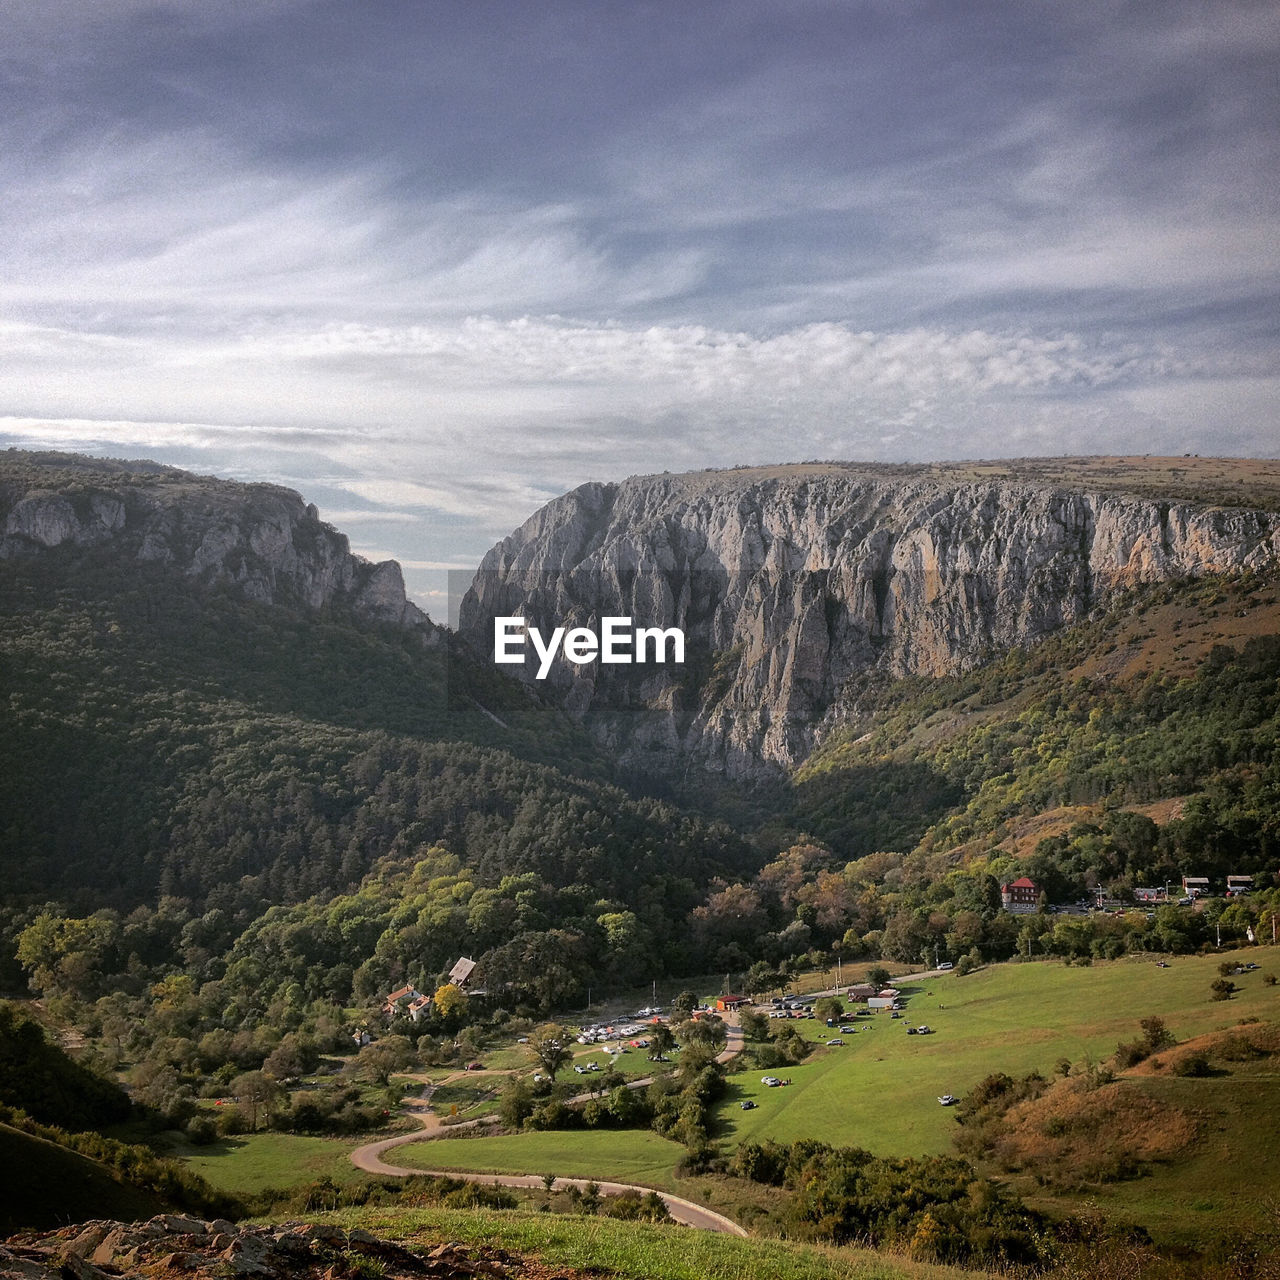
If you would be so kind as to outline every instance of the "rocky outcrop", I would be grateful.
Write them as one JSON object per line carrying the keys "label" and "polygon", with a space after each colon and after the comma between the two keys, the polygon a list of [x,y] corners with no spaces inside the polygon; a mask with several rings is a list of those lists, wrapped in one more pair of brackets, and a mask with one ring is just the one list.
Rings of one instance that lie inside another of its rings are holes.
{"label": "rocky outcrop", "polygon": [[286,603],[317,609],[343,604],[362,617],[409,627],[434,644],[441,635],[423,612],[407,600],[400,567],[394,560],[373,564],[351,553],[346,536],[319,520],[317,510],[293,491],[273,485],[232,483],[151,464],[123,464],[68,455],[10,453],[0,458],[0,559],[39,556],[60,549],[102,549],[115,558],[164,565],[200,583],[230,583],[247,598],[268,603]]}
{"label": "rocky outcrop", "polygon": [[348,1229],[332,1224],[295,1222],[274,1226],[239,1226],[223,1219],[207,1222],[182,1215],[164,1214],[142,1223],[95,1221],[49,1233],[23,1233],[0,1244],[0,1280],[109,1280],[117,1276],[190,1277],[219,1280],[237,1277],[261,1277],[265,1280],[338,1280],[375,1274],[390,1280],[412,1277],[439,1280],[499,1280],[507,1276],[528,1274],[520,1257],[495,1248],[470,1248],[450,1243],[412,1250],[356,1227]]}
{"label": "rocky outcrop", "polygon": [[620,484],[588,484],[548,504],[487,555],[461,608],[461,629],[476,648],[491,654],[494,616],[521,614],[545,632],[557,625],[597,626],[602,616],[631,616],[638,624],[683,627],[688,641],[685,668],[556,664],[546,681],[573,715],[636,766],[667,771],[690,759],[738,777],[796,764],[847,711],[850,681],[871,669],[889,676],[940,675],[971,667],[996,650],[1033,643],[1055,629],[1080,620],[1117,590],[1137,584],[1273,564],[1280,552],[1280,516],[1007,480],[956,484],[927,470],[818,465],[632,478]]}

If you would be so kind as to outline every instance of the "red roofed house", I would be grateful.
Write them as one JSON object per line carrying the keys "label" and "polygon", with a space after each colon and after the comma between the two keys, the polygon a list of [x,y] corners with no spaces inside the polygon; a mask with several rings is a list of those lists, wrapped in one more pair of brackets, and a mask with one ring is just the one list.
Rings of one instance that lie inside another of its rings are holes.
{"label": "red roofed house", "polygon": [[412,1002],[421,998],[421,994],[412,985],[408,985],[394,991],[388,996],[382,1008],[384,1015],[390,1018],[405,1011]]}
{"label": "red roofed house", "polygon": [[1038,908],[1038,889],[1032,880],[1024,876],[1001,886],[1002,905],[1006,911],[1016,914],[1034,914]]}

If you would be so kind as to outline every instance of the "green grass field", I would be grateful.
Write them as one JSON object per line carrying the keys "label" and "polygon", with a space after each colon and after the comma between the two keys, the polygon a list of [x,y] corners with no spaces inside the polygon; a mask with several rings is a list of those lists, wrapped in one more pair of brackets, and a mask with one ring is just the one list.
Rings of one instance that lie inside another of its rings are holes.
{"label": "green grass field", "polygon": [[506,1136],[440,1140],[401,1147],[395,1151],[395,1161],[408,1167],[483,1172],[506,1172],[604,1179],[677,1190],[674,1168],[684,1148],[647,1130],[599,1131],[538,1132]]}
{"label": "green grass field", "polygon": [[[1280,1203],[1280,1162],[1273,1158],[1273,1136],[1280,1131],[1280,1072],[1274,1060],[1230,1065],[1225,1074],[1202,1079],[1146,1078],[1134,1083],[1159,1101],[1190,1111],[1200,1123],[1193,1150],[1170,1166],[1155,1166],[1149,1176],[1106,1186],[1107,1213],[1142,1225],[1160,1242],[1197,1246],[1208,1237],[1235,1238],[1276,1229],[1276,1208]],[[1069,1212],[1097,1200],[1097,1196],[1047,1196],[1028,1185],[1024,1190],[1028,1201],[1046,1209]]]}
{"label": "green grass field", "polygon": [[[1141,1017],[1161,1015],[1179,1040],[1233,1024],[1245,1017],[1280,1018],[1280,988],[1264,987],[1260,971],[1236,978],[1243,990],[1230,1002],[1212,1002],[1208,995],[1219,957],[1176,957],[1167,969],[1135,958],[1081,968],[1052,963],[995,966],[964,977],[946,975],[909,987],[908,1015],[899,1021],[882,1014],[844,1020],[861,1028],[840,1047],[819,1047],[803,1065],[767,1072],[755,1068],[730,1075],[728,1098],[719,1106],[717,1136],[727,1151],[744,1139],[819,1137],[835,1145],[858,1145],[884,1156],[952,1152],[953,1113],[936,1102],[940,1093],[962,1094],[991,1072],[1052,1072],[1059,1059],[1103,1061],[1121,1040],[1135,1038]],[[1169,1090],[1170,1100],[1192,1090],[1214,1141],[1188,1161],[1138,1180],[1107,1187],[1108,1204],[1123,1217],[1146,1224],[1160,1239],[1192,1241],[1209,1228],[1248,1222],[1251,1212],[1280,1197],[1280,1175],[1255,1178],[1257,1195],[1235,1195],[1251,1159],[1228,1153],[1234,1140],[1280,1127],[1280,1091],[1270,1079],[1236,1074],[1204,1080],[1151,1080],[1140,1087]],[[645,1131],[533,1133],[400,1148],[397,1161],[415,1167],[607,1178],[689,1193],[689,1182],[673,1175],[682,1149]],[[814,1020],[790,1024],[815,1041],[839,1034]],[[1041,1197],[1039,1201],[1070,1210],[1089,1197]],[[792,1080],[786,1088],[768,1088],[759,1080],[766,1073]],[[905,1027],[925,1022],[936,1030],[930,1036],[907,1036]],[[757,1101],[756,1109],[744,1112],[738,1105],[745,1097]],[[1250,952],[1268,969],[1268,950]]]}
{"label": "green grass field", "polygon": [[[993,966],[962,978],[951,973],[902,990],[913,993],[902,1021],[891,1021],[886,1013],[853,1021],[872,1028],[847,1037],[845,1047],[818,1050],[807,1063],[771,1073],[793,1079],[790,1088],[770,1088],[760,1084],[760,1070],[730,1076],[731,1094],[719,1110],[719,1136],[731,1145],[748,1138],[784,1141],[817,1136],[834,1145],[859,1145],[877,1154],[912,1155],[950,1151],[954,1120],[936,1096],[963,1093],[992,1072],[1051,1072],[1058,1060],[1105,1059],[1122,1039],[1134,1039],[1141,1017],[1161,1015],[1179,1039],[1231,1024],[1245,1016],[1280,1017],[1280,988],[1264,988],[1259,971],[1235,979],[1245,989],[1229,1003],[1211,1003],[1208,986],[1217,975],[1217,956],[1175,958],[1162,970],[1150,960],[1129,959],[1082,968],[1050,963]],[[808,1036],[832,1034],[819,1023],[792,1022]],[[905,1025],[927,1023],[936,1033],[925,1037],[906,1035]],[[754,1098],[758,1109],[742,1112],[739,1101]],[[1266,967],[1266,949],[1254,952]]]}
{"label": "green grass field", "polygon": [[783,1242],[746,1239],[674,1227],[642,1225],[599,1218],[541,1214],[527,1211],[486,1212],[434,1209],[413,1210],[371,1207],[325,1215],[323,1220],[366,1229],[383,1236],[422,1246],[447,1241],[491,1245],[535,1255],[550,1267],[580,1268],[625,1280],[831,1280],[989,1280],[989,1273],[932,1265],[858,1249],[834,1249]]}
{"label": "green grass field", "polygon": [[260,1133],[221,1140],[208,1146],[176,1146],[168,1153],[181,1158],[214,1187],[231,1192],[255,1193],[261,1190],[292,1187],[326,1177],[338,1182],[350,1182],[364,1177],[350,1161],[353,1140],[274,1133]]}
{"label": "green grass field", "polygon": [[[729,1076],[729,1095],[718,1108],[716,1137],[728,1153],[743,1139],[818,1137],[834,1145],[858,1145],[885,1156],[952,1152],[953,1113],[936,1102],[940,1093],[962,1094],[992,1071],[1052,1073],[1059,1060],[1102,1062],[1119,1042],[1136,1038],[1141,1017],[1159,1014],[1179,1041],[1250,1018],[1280,1019],[1280,988],[1264,986],[1261,971],[1239,976],[1240,993],[1228,1003],[1208,998],[1220,957],[1175,957],[1166,969],[1137,957],[1083,968],[1051,963],[994,966],[965,977],[948,974],[915,985],[903,1021],[882,1015],[844,1020],[860,1027],[841,1047],[818,1047],[807,1063],[769,1073],[755,1067]],[[1280,1171],[1270,1174],[1264,1136],[1280,1131],[1280,1081],[1255,1064],[1206,1079],[1150,1078],[1134,1084],[1191,1107],[1202,1120],[1203,1143],[1189,1158],[1134,1181],[1105,1188],[1108,1211],[1146,1226],[1161,1240],[1189,1242],[1249,1224],[1280,1199]],[[546,1132],[445,1140],[397,1148],[394,1162],[412,1167],[582,1177],[632,1182],[701,1198],[701,1181],[674,1177],[683,1148],[646,1130]],[[264,1134],[182,1151],[194,1169],[220,1188],[245,1191],[290,1186],[324,1176],[347,1182],[359,1176],[347,1159],[354,1141]],[[1091,1199],[1086,1196],[1049,1197],[1027,1185],[1037,1203],[1070,1210]],[[790,1023],[815,1041],[838,1034],[817,1021]],[[1240,954],[1259,961],[1263,969],[1280,969],[1280,957],[1266,947]],[[790,1087],[770,1089],[759,1082],[764,1073],[791,1079]],[[924,1037],[906,1035],[906,1024],[928,1023],[936,1034]],[[757,1109],[742,1112],[738,1104],[749,1097]]]}

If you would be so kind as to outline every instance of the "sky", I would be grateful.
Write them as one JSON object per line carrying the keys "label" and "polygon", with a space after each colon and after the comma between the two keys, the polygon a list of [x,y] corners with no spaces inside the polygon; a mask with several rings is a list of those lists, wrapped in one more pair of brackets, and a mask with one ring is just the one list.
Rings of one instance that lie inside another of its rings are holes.
{"label": "sky", "polygon": [[466,569],[549,498],[583,482],[658,471],[810,459],[913,461],[1074,453],[1280,455],[1280,5],[1255,1],[635,0],[0,0],[0,444],[156,460],[234,479],[278,482],[299,490],[368,557],[400,559],[414,599],[441,617],[445,569]]}

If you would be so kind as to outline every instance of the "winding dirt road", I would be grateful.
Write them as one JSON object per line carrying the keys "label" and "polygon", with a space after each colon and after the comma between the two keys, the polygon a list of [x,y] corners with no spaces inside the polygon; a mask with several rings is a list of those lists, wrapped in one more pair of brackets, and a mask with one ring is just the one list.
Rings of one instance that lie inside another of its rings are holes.
{"label": "winding dirt road", "polygon": [[[405,1112],[421,1123],[421,1130],[375,1141],[356,1148],[351,1154],[351,1160],[360,1170],[388,1177],[427,1176],[450,1177],[485,1185],[536,1189],[545,1185],[540,1175],[490,1174],[466,1171],[411,1168],[387,1163],[381,1157],[389,1150],[411,1143],[444,1139],[459,1132],[498,1123],[498,1117],[492,1115],[445,1126],[434,1111],[430,1100],[435,1086],[426,1083],[419,1097],[404,1100]],[[672,1218],[679,1223],[700,1229],[746,1237],[749,1233],[729,1218],[680,1197],[658,1191]],[[556,1186],[575,1186],[584,1189],[593,1182],[602,1194],[614,1195],[630,1192],[647,1193],[655,1188],[602,1180],[557,1177]],[[743,1035],[740,1025],[733,1023],[727,1026],[727,1045],[716,1060],[726,1064],[743,1051]],[[627,1082],[629,1088],[642,1088],[652,1082],[652,1076]],[[571,1100],[570,1105],[587,1101],[591,1095],[583,1094]]]}

